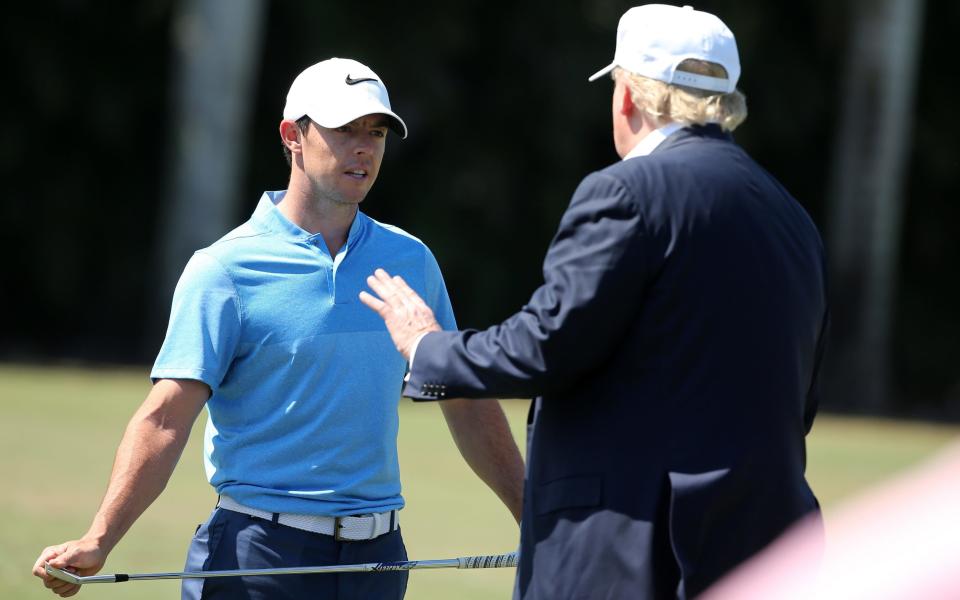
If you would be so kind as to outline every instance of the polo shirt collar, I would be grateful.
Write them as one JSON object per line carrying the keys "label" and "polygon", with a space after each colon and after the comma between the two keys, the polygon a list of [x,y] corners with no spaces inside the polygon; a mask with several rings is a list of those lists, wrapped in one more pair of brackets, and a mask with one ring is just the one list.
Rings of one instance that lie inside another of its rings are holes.
{"label": "polo shirt collar", "polygon": [[[251,218],[252,223],[257,227],[268,232],[299,241],[304,240],[309,241],[321,236],[321,234],[311,234],[286,218],[276,206],[286,194],[286,189],[277,191],[265,191],[262,196]],[[358,210],[349,232],[346,246],[350,246],[354,239],[361,234],[365,224],[369,219],[365,214]]]}

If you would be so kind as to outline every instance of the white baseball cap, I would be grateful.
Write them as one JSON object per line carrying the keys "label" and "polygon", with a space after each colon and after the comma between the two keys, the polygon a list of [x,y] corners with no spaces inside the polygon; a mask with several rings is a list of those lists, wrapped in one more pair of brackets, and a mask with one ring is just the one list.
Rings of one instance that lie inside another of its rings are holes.
{"label": "white baseball cap", "polygon": [[407,128],[402,119],[391,110],[387,89],[379,76],[362,63],[349,59],[331,58],[309,67],[299,74],[293,82],[287,95],[283,118],[289,120],[296,120],[307,115],[319,125],[328,128],[336,128],[365,115],[374,114],[383,114],[389,117],[389,127],[403,138],[407,137]]}
{"label": "white baseball cap", "polygon": [[[717,17],[709,13],[695,10],[690,6],[679,7],[661,4],[649,4],[629,9],[619,20],[614,61],[590,77],[588,81],[593,81],[618,67],[639,75],[667,83],[716,92],[730,93],[735,91],[741,70],[735,38],[731,30]],[[728,73],[726,78],[711,77],[676,70],[677,66],[685,59],[695,59],[722,65]]]}

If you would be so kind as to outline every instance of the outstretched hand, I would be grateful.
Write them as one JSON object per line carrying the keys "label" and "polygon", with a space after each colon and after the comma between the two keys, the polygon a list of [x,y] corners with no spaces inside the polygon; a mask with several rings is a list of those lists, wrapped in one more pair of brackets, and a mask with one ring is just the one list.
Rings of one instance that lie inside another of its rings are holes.
{"label": "outstretched hand", "polygon": [[423,334],[441,330],[430,307],[412,290],[400,276],[391,276],[382,269],[377,269],[374,274],[367,278],[367,283],[377,296],[361,291],[359,295],[361,301],[383,318],[395,345],[408,362],[415,343]]}

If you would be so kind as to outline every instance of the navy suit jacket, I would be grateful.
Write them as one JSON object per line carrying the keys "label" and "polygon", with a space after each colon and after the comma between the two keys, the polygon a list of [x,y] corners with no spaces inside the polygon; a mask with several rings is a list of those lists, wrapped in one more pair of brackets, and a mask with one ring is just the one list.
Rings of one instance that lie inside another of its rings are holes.
{"label": "navy suit jacket", "polygon": [[528,443],[527,480],[523,511],[518,592],[523,599],[693,597],[734,566],[765,546],[794,521],[819,507],[805,479],[805,440],[817,407],[817,375],[828,316],[823,244],[809,216],[781,185],[716,126],[686,128],[669,137],[651,155],[625,160],[584,178],[575,193],[543,262],[544,282],[516,315],[484,331],[437,332],[422,338],[403,394],[422,401],[454,397],[540,397]]}

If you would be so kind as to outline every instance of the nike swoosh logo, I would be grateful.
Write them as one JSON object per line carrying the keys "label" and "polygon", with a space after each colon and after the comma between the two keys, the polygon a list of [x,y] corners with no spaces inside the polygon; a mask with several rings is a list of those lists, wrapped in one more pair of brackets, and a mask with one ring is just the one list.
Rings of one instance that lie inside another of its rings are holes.
{"label": "nike swoosh logo", "polygon": [[354,79],[348,74],[345,79],[345,83],[349,85],[354,85],[366,81],[372,81],[376,82],[377,80],[373,78],[360,78]]}

